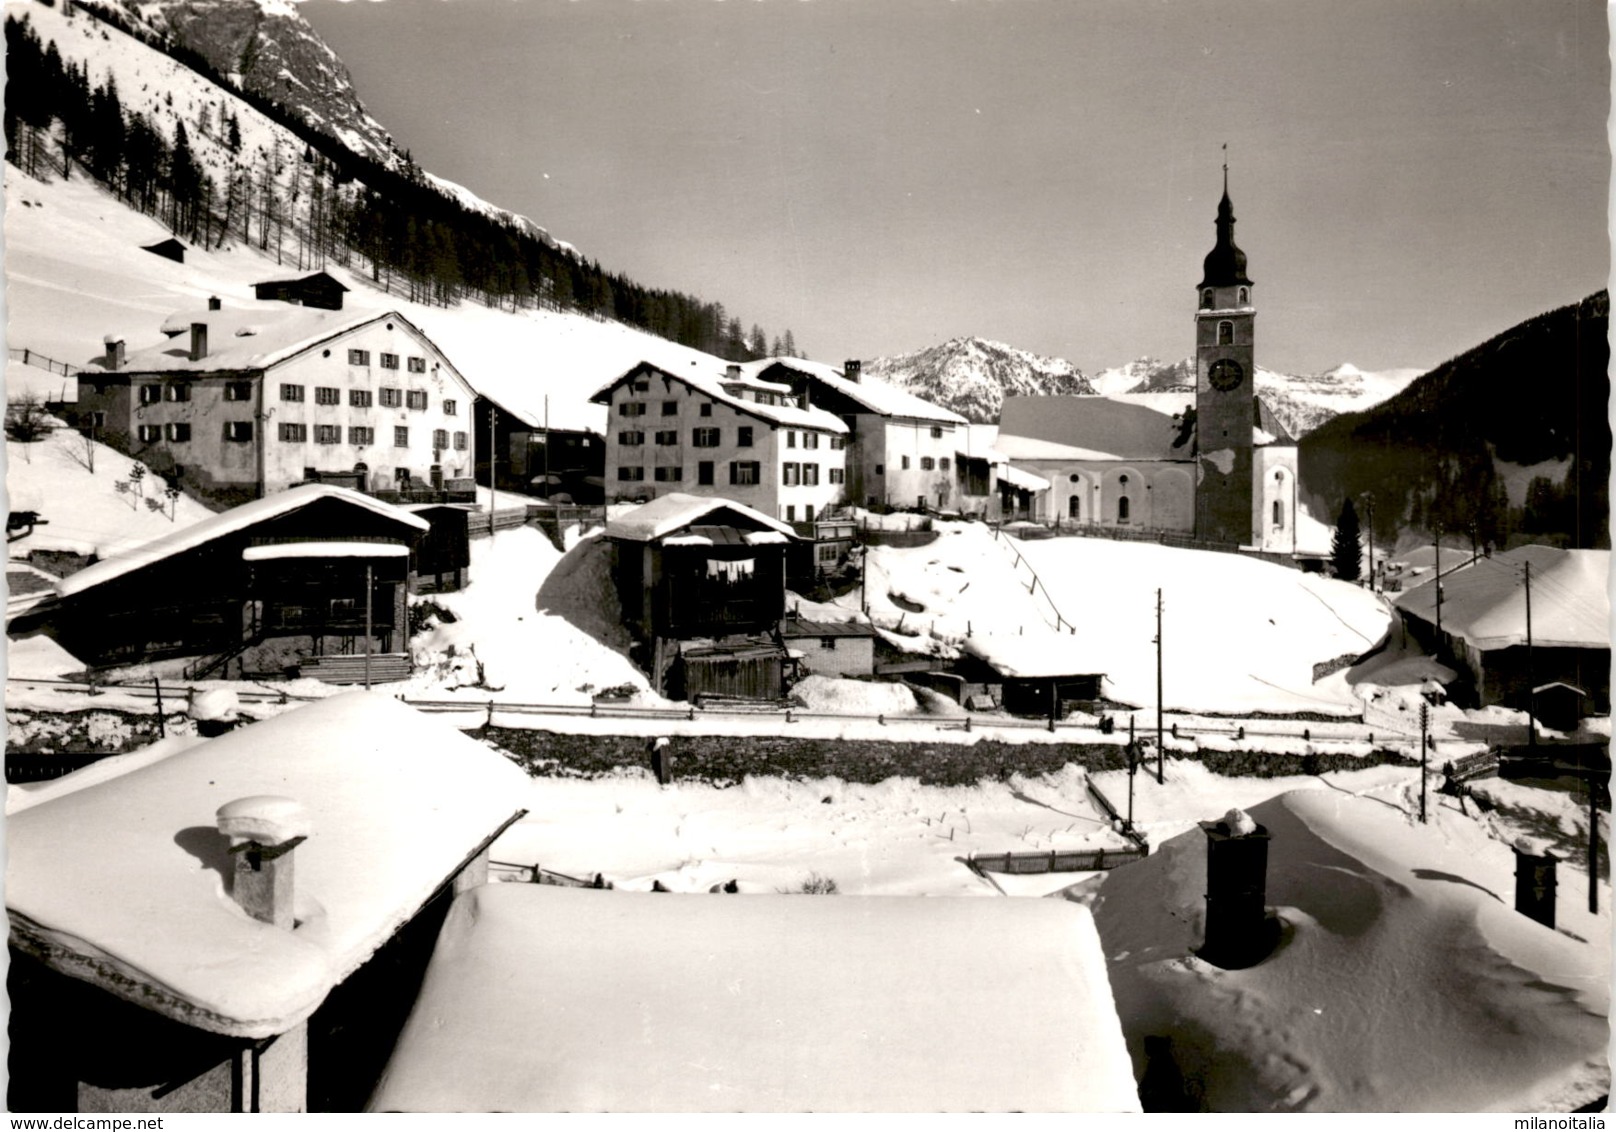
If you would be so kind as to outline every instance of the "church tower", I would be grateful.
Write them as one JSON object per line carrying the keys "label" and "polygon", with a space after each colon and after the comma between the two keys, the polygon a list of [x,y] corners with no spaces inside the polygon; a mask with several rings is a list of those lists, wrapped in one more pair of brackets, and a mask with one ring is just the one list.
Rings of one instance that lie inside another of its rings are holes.
{"label": "church tower", "polygon": [[1196,536],[1201,539],[1247,544],[1253,536],[1253,451],[1255,418],[1254,329],[1255,311],[1245,255],[1234,243],[1234,214],[1228,191],[1228,167],[1224,165],[1224,192],[1218,207],[1215,246],[1204,259],[1203,278],[1197,289],[1196,332],[1196,438],[1198,458],[1196,497]]}

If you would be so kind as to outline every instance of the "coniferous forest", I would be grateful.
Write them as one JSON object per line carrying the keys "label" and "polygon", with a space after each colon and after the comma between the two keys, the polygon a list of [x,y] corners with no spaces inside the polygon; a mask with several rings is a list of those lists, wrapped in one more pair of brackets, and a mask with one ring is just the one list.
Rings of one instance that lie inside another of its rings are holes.
{"label": "coniferous forest", "polygon": [[[1436,367],[1393,398],[1366,411],[1338,416],[1306,435],[1300,442],[1302,487],[1316,514],[1336,514],[1346,500],[1356,500],[1382,541],[1405,531],[1475,538],[1478,544],[1504,548],[1529,542],[1576,548],[1609,548],[1609,484],[1612,437],[1608,415],[1608,292],[1600,291],[1578,303],[1537,316]],[[1512,503],[1503,478],[1505,465],[1543,468],[1529,477],[1519,500]]]}
{"label": "coniferous forest", "polygon": [[[27,20],[8,15],[5,26],[7,83],[4,111],[6,159],[32,176],[90,177],[197,246],[216,247],[230,239],[258,247],[305,271],[334,263],[366,275],[383,288],[413,301],[447,306],[465,298],[512,310],[542,306],[612,319],[732,361],[799,352],[790,330],[771,339],[755,324],[748,329],[720,303],[641,285],[525,228],[468,208],[433,185],[405,152],[395,168],[360,154],[306,123],[297,111],[257,93],[236,89],[198,53],[132,25],[115,11],[79,2],[74,8],[177,59],[227,93],[216,116],[188,126],[177,116],[170,132],[123,104],[113,81],[96,82],[40,39]],[[300,156],[246,150],[231,99],[243,100],[300,139]],[[191,134],[204,130],[231,155],[223,177],[211,175],[197,159]]]}

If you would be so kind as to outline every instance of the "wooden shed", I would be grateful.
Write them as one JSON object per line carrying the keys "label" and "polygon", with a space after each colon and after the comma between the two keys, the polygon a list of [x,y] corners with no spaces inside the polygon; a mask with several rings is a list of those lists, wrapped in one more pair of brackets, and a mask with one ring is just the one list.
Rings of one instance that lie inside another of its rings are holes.
{"label": "wooden shed", "polygon": [[452,592],[461,589],[465,583],[470,563],[469,535],[468,531],[469,509],[464,506],[449,504],[424,504],[408,506],[404,509],[428,522],[431,527],[415,545],[411,563],[414,593]]}
{"label": "wooden shed", "polygon": [[256,298],[260,300],[277,300],[320,309],[343,310],[344,295],[349,289],[325,272],[318,272],[303,277],[265,281],[253,284]]}

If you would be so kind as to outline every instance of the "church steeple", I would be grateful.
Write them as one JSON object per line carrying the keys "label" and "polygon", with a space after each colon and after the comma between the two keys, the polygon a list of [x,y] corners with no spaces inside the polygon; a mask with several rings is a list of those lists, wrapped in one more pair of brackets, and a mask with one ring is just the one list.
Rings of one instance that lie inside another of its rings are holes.
{"label": "church steeple", "polygon": [[1246,256],[1235,244],[1233,238],[1235,219],[1228,189],[1228,165],[1224,163],[1224,191],[1218,207],[1216,226],[1216,242],[1214,248],[1204,259],[1202,287],[1250,286],[1251,282],[1246,273]]}

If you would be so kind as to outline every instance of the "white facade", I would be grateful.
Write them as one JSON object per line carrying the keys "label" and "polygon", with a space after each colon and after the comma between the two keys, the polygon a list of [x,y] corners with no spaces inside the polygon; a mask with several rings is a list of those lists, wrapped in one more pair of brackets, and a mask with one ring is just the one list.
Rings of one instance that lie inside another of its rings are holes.
{"label": "white facade", "polygon": [[1263,551],[1292,554],[1297,550],[1296,520],[1298,449],[1295,445],[1265,445],[1253,449],[1253,530],[1251,545]]}
{"label": "white facade", "polygon": [[848,428],[829,412],[798,408],[789,390],[766,382],[675,376],[644,363],[597,393],[593,399],[608,406],[605,477],[608,500],[649,499],[675,492],[729,498],[787,522],[812,521],[845,499]]}
{"label": "white facade", "polygon": [[859,497],[865,502],[897,507],[917,507],[947,510],[958,505],[954,460],[962,445],[961,427],[952,422],[887,417],[871,413],[855,417],[854,426],[857,442]]}

